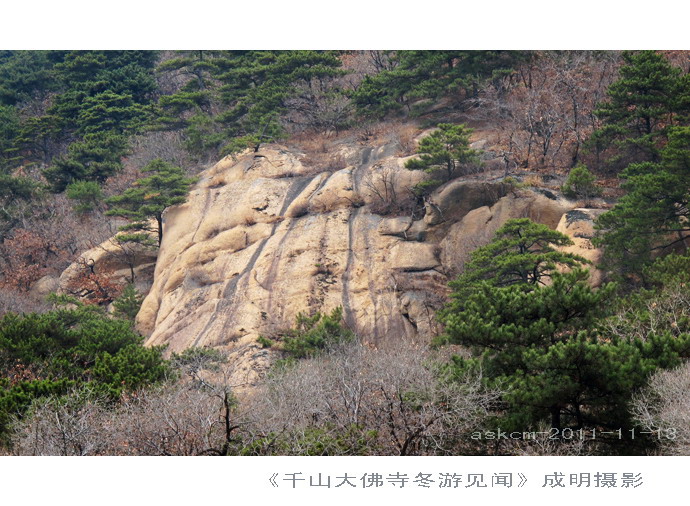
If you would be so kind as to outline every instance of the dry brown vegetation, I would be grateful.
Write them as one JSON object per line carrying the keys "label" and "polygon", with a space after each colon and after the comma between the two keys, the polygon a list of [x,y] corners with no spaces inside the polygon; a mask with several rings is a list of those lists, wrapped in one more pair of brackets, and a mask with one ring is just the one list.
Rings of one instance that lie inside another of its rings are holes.
{"label": "dry brown vegetation", "polygon": [[596,53],[587,51],[573,52],[551,52],[543,54],[529,63],[520,66],[505,80],[494,83],[475,101],[476,107],[469,112],[470,117],[477,121],[490,123],[495,130],[496,144],[501,147],[501,156],[510,170],[529,167],[562,170],[587,160],[583,152],[583,144],[599,122],[593,113],[597,103],[604,99],[608,85],[616,79],[616,71],[621,62],[619,52]]}
{"label": "dry brown vegetation", "polygon": [[651,378],[648,387],[633,401],[633,413],[639,424],[646,430],[655,434],[660,444],[662,454],[679,455],[690,455],[690,361],[685,364],[675,370],[663,370],[658,372]]}
{"label": "dry brown vegetation", "polygon": [[293,145],[305,155],[300,159],[302,164],[312,169],[314,174],[322,172],[335,172],[343,169],[348,166],[348,162],[343,155],[337,152],[334,148],[337,142],[330,134],[306,133],[291,137],[291,145]]}
{"label": "dry brown vegetation", "polygon": [[109,406],[90,392],[75,392],[66,399],[43,399],[35,403],[30,414],[18,423],[13,443],[14,453],[24,455],[197,455],[220,454],[278,455],[365,454],[390,455],[456,454],[471,443],[468,431],[482,420],[496,400],[498,392],[485,390],[479,377],[469,377],[459,381],[444,381],[443,376],[432,364],[433,354],[425,347],[403,342],[387,349],[373,349],[359,342],[351,342],[336,347],[324,355],[300,361],[293,366],[274,369],[251,394],[235,398],[236,384],[231,384],[232,366],[226,363],[215,369],[206,369],[202,361],[184,364],[183,373],[187,379],[124,397],[117,407]]}

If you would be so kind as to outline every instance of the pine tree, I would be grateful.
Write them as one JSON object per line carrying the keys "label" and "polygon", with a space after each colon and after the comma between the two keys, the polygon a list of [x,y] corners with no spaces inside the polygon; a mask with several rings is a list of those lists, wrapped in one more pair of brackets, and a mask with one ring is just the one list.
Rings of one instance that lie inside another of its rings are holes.
{"label": "pine tree", "polygon": [[606,265],[622,274],[640,274],[643,267],[651,261],[654,253],[663,252],[674,245],[687,249],[687,241],[690,237],[690,228],[688,221],[690,214],[690,127],[675,127],[668,130],[669,143],[659,152],[660,163],[648,162],[629,165],[621,175],[625,180],[622,186],[627,192],[610,211],[600,216],[595,226],[600,231],[595,242],[604,248]]}
{"label": "pine tree", "polygon": [[14,107],[0,105],[0,172],[6,169],[13,169],[15,165],[18,165],[21,158],[18,156],[17,141],[20,130],[20,122],[18,113]]}
{"label": "pine tree", "polygon": [[[320,79],[328,79],[342,74],[340,61],[334,51],[205,51],[181,52],[181,56],[165,62],[158,68],[162,72],[177,72],[192,77],[177,92],[161,97],[158,104],[160,112],[158,126],[167,129],[185,129],[188,138],[187,147],[192,153],[199,154],[210,149],[220,149],[221,153],[227,154],[251,144],[255,147],[262,142],[281,137],[284,133],[280,118],[287,110],[289,98],[295,94],[299,85],[310,85]],[[223,110],[220,114],[213,114],[213,110]]]}
{"label": "pine tree", "polygon": [[[182,203],[186,200],[189,190],[195,179],[185,177],[183,170],[157,158],[141,170],[152,175],[136,181],[133,186],[120,195],[112,197],[105,202],[114,207],[105,213],[108,215],[119,216],[129,219],[131,223],[120,228],[126,232],[133,232],[131,240],[136,241],[145,240],[146,236],[151,232],[157,233],[158,245],[163,241],[163,213],[170,206]],[[152,230],[148,222],[152,219],[156,221],[156,228]]]}
{"label": "pine tree", "polygon": [[453,124],[443,123],[438,125],[438,130],[421,139],[417,151],[420,157],[408,161],[405,165],[406,169],[421,170],[432,173],[437,170],[443,170],[446,174],[446,181],[451,180],[461,168],[473,163],[479,163],[478,153],[470,147],[470,136],[473,131],[462,124]]}
{"label": "pine tree", "polygon": [[130,283],[125,288],[121,294],[113,303],[114,311],[116,316],[122,317],[130,320],[134,320],[140,309],[143,299],[143,297],[139,294],[134,285]]}
{"label": "pine tree", "polygon": [[[631,395],[645,384],[646,378],[657,368],[674,366],[690,353],[690,338],[687,334],[676,337],[664,329],[641,338],[608,331],[601,320],[610,308],[615,286],[611,283],[594,290],[588,283],[588,272],[579,267],[585,260],[556,251],[554,245],[568,245],[567,237],[523,220],[513,220],[498,232],[493,242],[477,251],[464,274],[451,284],[453,300],[438,314],[446,332],[435,342],[458,344],[467,347],[471,353],[471,358],[454,357],[452,366],[456,374],[461,375],[470,370],[480,369],[488,385],[505,389],[502,408],[498,413],[501,429],[526,431],[546,421],[555,429],[606,428],[632,428],[628,407]],[[558,266],[572,267],[567,273],[558,272]]]}
{"label": "pine tree", "polygon": [[530,53],[521,51],[397,51],[391,55],[393,69],[385,70],[373,76],[367,76],[353,94],[353,99],[361,114],[369,116],[380,117],[387,113],[403,107],[411,108],[413,104],[422,107],[443,96],[458,97],[476,96],[482,82],[487,79],[510,73],[513,66],[520,62],[530,58]]}
{"label": "pine tree", "polygon": [[582,199],[586,202],[592,197],[599,195],[602,191],[596,184],[596,176],[589,171],[584,165],[579,165],[570,170],[566,181],[562,188],[564,195],[571,198],[578,198]]}
{"label": "pine tree", "polygon": [[[581,330],[588,329],[602,312],[603,302],[612,295],[614,288],[611,284],[595,292],[587,283],[587,271],[578,269],[566,274],[553,273],[551,284],[544,286],[521,283],[503,287],[497,287],[488,282],[479,282],[463,302],[461,311],[448,307],[442,314],[441,320],[445,326],[445,334],[441,341],[466,346],[472,351],[474,358],[468,359],[455,358],[455,364],[460,370],[480,368],[490,384],[503,386],[508,392],[504,399],[509,408],[504,421],[514,430],[523,430],[542,420],[548,421],[557,429],[565,425],[581,428],[584,424],[584,407],[593,408],[587,399],[593,389],[601,382],[595,373],[609,374],[611,368],[621,366],[614,361],[607,370],[598,371],[599,361],[595,365],[583,361],[569,362],[569,357],[587,347],[597,345],[597,338],[590,338]],[[578,369],[591,371],[593,378],[572,373]]]}
{"label": "pine tree", "polygon": [[66,191],[67,198],[75,201],[74,208],[76,212],[81,214],[91,212],[97,208],[103,200],[103,193],[99,184],[93,181],[76,181],[67,186]]}
{"label": "pine tree", "polygon": [[536,223],[527,218],[511,219],[497,230],[492,242],[474,251],[462,274],[450,284],[454,291],[455,303],[462,304],[465,297],[470,294],[478,282],[487,282],[490,286],[503,287],[517,284],[534,285],[545,285],[559,266],[572,268],[588,263],[586,259],[575,254],[561,252],[555,248],[572,245],[572,241],[565,235],[550,229],[545,225]]}
{"label": "pine tree", "polygon": [[330,51],[320,51],[301,50],[297,51],[239,51],[226,55],[226,60],[220,63],[216,77],[222,84],[219,89],[221,101],[229,108],[219,116],[218,121],[225,126],[230,137],[255,136],[261,142],[283,136],[283,129],[278,117],[286,110],[286,101],[293,95],[298,84],[310,85],[315,80],[338,76],[342,74],[340,61],[335,53]]}
{"label": "pine tree", "polygon": [[608,87],[608,101],[601,103],[595,113],[604,125],[593,133],[590,143],[600,149],[614,146],[617,150],[617,157],[640,162],[648,161],[657,163],[660,159],[660,150],[665,142],[669,128],[680,120],[686,120],[690,96],[690,82],[680,69],[673,66],[660,54],[654,51],[638,51],[623,54],[625,64],[620,70],[620,78]]}
{"label": "pine tree", "polygon": [[66,155],[54,159],[54,164],[43,171],[45,177],[52,185],[55,192],[62,192],[71,183],[75,181],[94,181],[102,183],[109,177],[119,172],[122,168],[121,158],[128,152],[128,142],[126,137],[107,131],[86,134],[82,140],[71,144]]}

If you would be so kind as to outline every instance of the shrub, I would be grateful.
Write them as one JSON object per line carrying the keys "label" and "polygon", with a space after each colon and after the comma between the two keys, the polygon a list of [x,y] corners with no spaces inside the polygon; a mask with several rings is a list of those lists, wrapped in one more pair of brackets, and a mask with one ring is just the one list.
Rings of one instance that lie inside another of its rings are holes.
{"label": "shrub", "polygon": [[343,324],[342,313],[342,307],[337,307],[330,314],[326,314],[318,312],[311,317],[299,312],[296,321],[295,328],[288,331],[283,343],[283,348],[292,358],[304,358],[312,356],[341,342],[350,340],[354,338],[354,333]]}
{"label": "shrub", "polygon": [[34,399],[50,395],[63,395],[72,387],[89,384],[95,393],[117,400],[125,392],[153,384],[165,378],[168,366],[162,355],[162,348],[143,348],[141,336],[134,331],[130,321],[109,318],[103,311],[91,306],[82,305],[74,309],[60,309],[42,314],[33,313],[22,315],[8,314],[0,320],[0,438],[7,435],[7,422],[13,416],[21,417]]}
{"label": "shrub", "polygon": [[102,202],[104,196],[100,185],[94,181],[75,181],[67,186],[66,193],[67,197],[75,202],[74,208],[75,212],[83,214],[96,210]]}
{"label": "shrub", "polygon": [[125,288],[122,293],[113,303],[115,315],[124,318],[131,320],[134,320],[142,304],[143,298],[136,289],[133,284],[129,284]]}
{"label": "shrub", "polygon": [[578,198],[586,201],[591,197],[598,196],[601,192],[600,187],[596,185],[596,178],[585,166],[581,165],[571,170],[565,183],[562,188],[563,194],[570,198]]}

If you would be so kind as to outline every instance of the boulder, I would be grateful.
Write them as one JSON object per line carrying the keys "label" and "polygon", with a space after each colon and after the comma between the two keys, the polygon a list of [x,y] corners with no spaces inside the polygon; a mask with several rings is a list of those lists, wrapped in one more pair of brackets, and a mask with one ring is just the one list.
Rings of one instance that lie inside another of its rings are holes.
{"label": "boulder", "polygon": [[577,208],[564,213],[556,229],[569,237],[573,241],[574,245],[559,248],[561,251],[576,254],[584,258],[592,263],[590,267],[590,283],[594,286],[600,286],[602,282],[603,274],[596,266],[600,263],[603,253],[601,249],[594,246],[591,241],[595,234],[594,221],[606,210],[600,209]]}

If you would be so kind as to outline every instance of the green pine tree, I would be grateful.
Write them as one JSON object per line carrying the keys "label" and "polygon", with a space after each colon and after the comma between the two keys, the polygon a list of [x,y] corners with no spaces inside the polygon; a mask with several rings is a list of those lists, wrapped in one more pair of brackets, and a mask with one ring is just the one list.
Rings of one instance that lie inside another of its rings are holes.
{"label": "green pine tree", "polygon": [[690,233],[688,222],[690,215],[690,127],[675,127],[668,130],[669,143],[659,152],[660,161],[631,164],[620,174],[625,180],[622,186],[627,192],[610,211],[601,215],[597,221],[598,236],[594,242],[604,247],[606,265],[617,272],[626,275],[639,275],[656,253],[666,252],[671,247],[681,247],[686,249]]}
{"label": "green pine tree", "polygon": [[432,104],[434,100],[445,96],[454,98],[476,96],[482,83],[487,79],[510,73],[516,64],[530,58],[530,53],[521,51],[397,51],[390,54],[392,68],[371,76],[367,76],[351,96],[361,114],[368,116],[380,117],[390,112],[403,107],[411,109],[414,104],[419,108]]}
{"label": "green pine tree", "polygon": [[19,164],[21,158],[18,154],[17,141],[20,135],[20,123],[19,116],[16,110],[13,106],[5,106],[0,104],[0,172],[6,169],[12,169]]}
{"label": "green pine tree", "polygon": [[[526,431],[546,422],[556,429],[629,429],[633,426],[628,410],[631,395],[642,387],[651,373],[659,367],[673,367],[690,354],[690,335],[657,328],[642,337],[611,331],[616,325],[602,323],[602,319],[613,307],[614,284],[608,284],[594,290],[588,283],[588,271],[579,268],[584,259],[556,252],[554,245],[568,245],[569,240],[559,233],[534,227],[529,220],[514,220],[497,233],[495,240],[474,255],[465,273],[452,283],[452,300],[438,315],[445,328],[445,334],[436,340],[437,344],[451,343],[465,346],[472,353],[469,358],[455,357],[451,367],[458,376],[472,370],[480,370],[489,386],[504,388],[503,404],[496,413],[498,425],[505,430]],[[559,265],[574,268],[564,273],[558,271]]]}
{"label": "green pine tree", "polygon": [[139,294],[134,285],[130,283],[125,288],[119,297],[113,301],[114,312],[116,316],[122,317],[133,321],[138,313],[144,298]]}
{"label": "green pine tree", "polygon": [[66,197],[75,201],[74,209],[78,213],[82,214],[91,212],[98,208],[103,201],[104,196],[100,185],[94,181],[75,181],[66,187]]}
{"label": "green pine tree", "polygon": [[586,202],[591,198],[600,194],[601,190],[596,184],[596,176],[589,171],[584,165],[579,165],[570,170],[566,181],[562,188],[563,194],[570,198],[577,198],[582,199]]}
{"label": "green pine tree", "polygon": [[128,141],[126,137],[107,131],[86,134],[82,140],[71,144],[66,155],[53,159],[53,165],[43,171],[45,177],[51,184],[55,192],[62,192],[70,184],[76,181],[94,181],[102,183],[109,177],[122,170],[121,158],[128,152]]}
{"label": "green pine tree", "polygon": [[529,218],[510,219],[497,230],[492,242],[474,251],[462,274],[450,284],[454,291],[455,304],[463,304],[463,299],[473,291],[478,282],[487,282],[490,286],[503,287],[517,284],[532,285],[545,285],[559,266],[573,268],[590,262],[576,254],[560,252],[557,248],[574,244],[567,236],[544,225],[533,222]]}
{"label": "green pine tree", "polygon": [[463,168],[470,164],[479,163],[478,153],[470,147],[470,136],[473,131],[462,124],[453,124],[443,123],[438,125],[438,129],[420,141],[417,151],[419,158],[412,159],[405,163],[405,168],[413,170],[424,170],[431,173],[437,170],[445,171],[445,180],[450,181]]}
{"label": "green pine tree", "polygon": [[[105,214],[128,218],[132,222],[120,229],[128,233],[134,232],[132,240],[138,241],[145,240],[150,232],[157,234],[159,246],[163,240],[163,213],[169,207],[184,202],[195,179],[185,177],[183,170],[157,158],[141,170],[150,175],[135,182],[133,186],[120,195],[109,198],[106,202],[113,207]],[[155,220],[156,226],[152,229],[148,220]]]}
{"label": "green pine tree", "polygon": [[673,66],[660,54],[655,51],[626,52],[623,56],[625,63],[620,70],[620,78],[607,88],[608,100],[600,104],[595,112],[598,118],[602,120],[603,126],[592,134],[590,144],[601,150],[613,146],[617,151],[617,156],[609,162],[615,162],[619,159],[641,162],[645,161],[658,162],[660,158],[660,150],[667,138],[668,128],[687,116],[690,97],[690,82],[680,69]]}

